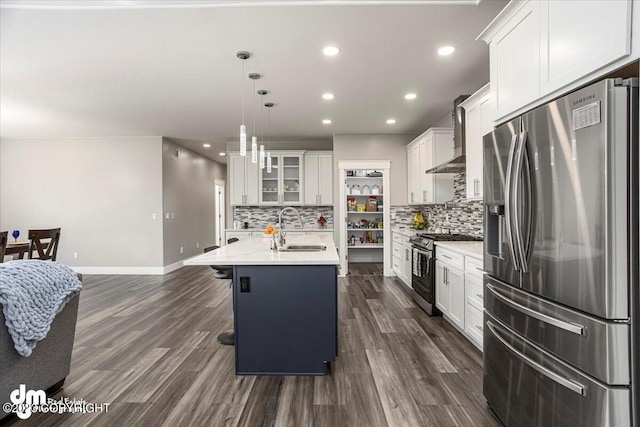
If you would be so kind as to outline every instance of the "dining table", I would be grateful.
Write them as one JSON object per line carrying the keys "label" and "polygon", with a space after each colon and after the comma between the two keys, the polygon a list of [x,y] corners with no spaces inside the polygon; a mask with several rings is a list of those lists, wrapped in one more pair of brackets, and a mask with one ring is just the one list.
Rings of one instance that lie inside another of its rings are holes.
{"label": "dining table", "polygon": [[26,241],[22,241],[18,242],[7,242],[7,246],[5,251],[5,255],[18,255],[18,259],[24,259],[25,255],[29,252],[30,242]]}

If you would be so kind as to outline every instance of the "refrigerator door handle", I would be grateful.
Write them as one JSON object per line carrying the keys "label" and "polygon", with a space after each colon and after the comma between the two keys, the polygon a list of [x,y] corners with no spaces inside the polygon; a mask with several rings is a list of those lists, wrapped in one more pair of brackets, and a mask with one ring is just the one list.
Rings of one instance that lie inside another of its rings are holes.
{"label": "refrigerator door handle", "polygon": [[489,292],[506,304],[516,310],[528,316],[548,324],[583,337],[585,328],[584,326],[577,324],[566,322],[544,314],[517,303],[505,296],[491,284],[487,284],[486,287]]}
{"label": "refrigerator door handle", "polygon": [[519,351],[505,340],[504,338],[499,335],[494,326],[489,320],[486,324],[491,334],[515,356],[536,371],[551,380],[580,395],[585,396],[585,386],[575,381],[561,376],[552,371],[535,361],[531,359]]}
{"label": "refrigerator door handle", "polygon": [[515,149],[518,138],[518,134],[514,134],[511,141],[511,145],[508,159],[505,184],[505,217],[507,237],[509,249],[514,265],[516,271],[520,271],[519,260],[516,254],[513,230],[512,213],[512,199],[511,195],[512,191],[512,177],[514,157],[516,149]]}
{"label": "refrigerator door handle", "polygon": [[524,274],[529,272],[525,248],[523,238],[521,231],[522,223],[522,219],[520,215],[520,179],[522,172],[526,150],[527,132],[525,131],[520,134],[520,145],[517,150],[515,165],[514,180],[513,184],[514,226],[515,243],[517,248],[517,251],[519,258],[520,269]]}

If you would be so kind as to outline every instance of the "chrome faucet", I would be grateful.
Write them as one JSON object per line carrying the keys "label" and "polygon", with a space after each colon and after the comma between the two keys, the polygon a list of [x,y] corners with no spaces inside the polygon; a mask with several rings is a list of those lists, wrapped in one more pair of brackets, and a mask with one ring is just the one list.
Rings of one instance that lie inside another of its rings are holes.
{"label": "chrome faucet", "polygon": [[304,228],[299,211],[296,209],[292,207],[284,207],[280,212],[278,218],[278,222],[279,242],[280,246],[284,246],[285,242],[285,232],[283,231],[282,224],[282,219],[284,212],[289,211],[289,210],[295,212],[299,221],[301,228]]}

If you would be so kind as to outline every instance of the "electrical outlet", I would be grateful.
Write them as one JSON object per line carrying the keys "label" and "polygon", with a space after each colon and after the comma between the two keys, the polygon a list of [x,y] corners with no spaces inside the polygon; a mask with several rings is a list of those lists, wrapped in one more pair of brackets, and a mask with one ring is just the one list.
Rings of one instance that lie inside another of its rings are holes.
{"label": "electrical outlet", "polygon": [[165,213],[165,219],[168,220],[170,219],[170,213]]}
{"label": "electrical outlet", "polygon": [[153,213],[152,215],[152,219],[155,220],[157,220],[157,213]]}
{"label": "electrical outlet", "polygon": [[200,247],[199,243],[196,243],[196,248],[199,249],[199,245]]}
{"label": "electrical outlet", "polygon": [[73,258],[76,259],[78,259],[78,253],[76,252],[73,253]]}
{"label": "electrical outlet", "polygon": [[240,292],[250,292],[250,277],[240,277]]}
{"label": "electrical outlet", "polygon": [[184,248],[182,247],[180,247],[180,253],[183,254],[184,250]]}

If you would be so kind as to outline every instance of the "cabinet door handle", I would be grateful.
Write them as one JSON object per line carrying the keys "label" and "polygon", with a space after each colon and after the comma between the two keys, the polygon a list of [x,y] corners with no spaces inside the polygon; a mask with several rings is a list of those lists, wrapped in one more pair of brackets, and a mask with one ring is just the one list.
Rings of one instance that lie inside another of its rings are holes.
{"label": "cabinet door handle", "polygon": [[423,201],[426,201],[427,199],[427,195],[426,197],[427,191],[425,190],[423,190]]}
{"label": "cabinet door handle", "polygon": [[448,284],[447,269],[446,267],[443,267],[444,279],[444,284],[446,285]]}
{"label": "cabinet door handle", "polygon": [[411,201],[413,204],[414,200],[414,192],[411,192]]}
{"label": "cabinet door handle", "polygon": [[406,261],[409,261],[409,249],[406,249],[405,247],[405,255]]}
{"label": "cabinet door handle", "polygon": [[481,331],[483,331],[483,330],[482,326],[476,325],[475,328]]}
{"label": "cabinet door handle", "polygon": [[447,259],[451,260],[451,257],[444,254],[441,254],[442,257]]}
{"label": "cabinet door handle", "polygon": [[483,295],[481,294],[476,293],[475,295],[480,299],[483,300]]}

